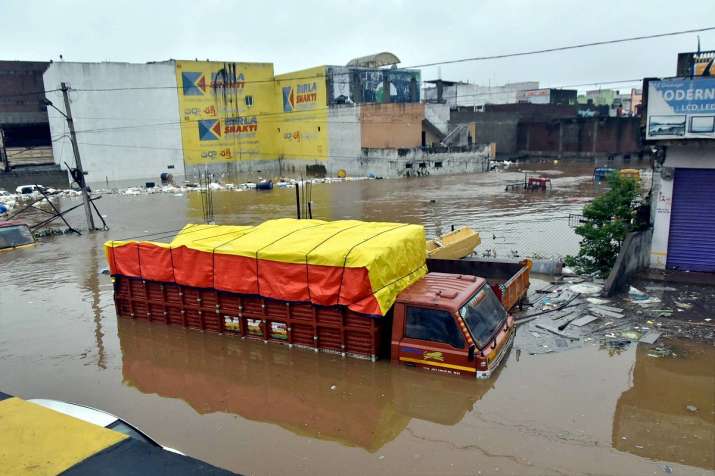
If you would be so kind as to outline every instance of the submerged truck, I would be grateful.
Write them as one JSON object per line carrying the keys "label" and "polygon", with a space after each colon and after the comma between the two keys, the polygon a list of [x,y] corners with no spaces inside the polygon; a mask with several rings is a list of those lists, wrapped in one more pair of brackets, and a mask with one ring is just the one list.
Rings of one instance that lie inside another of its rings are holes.
{"label": "submerged truck", "polygon": [[394,363],[435,371],[488,378],[502,361],[513,341],[516,326],[508,311],[523,300],[527,292],[530,263],[498,263],[475,260],[427,260],[423,227],[415,225],[363,222],[352,220],[334,221],[278,219],[253,227],[210,225],[187,225],[171,243],[126,240],[106,242],[105,249],[114,283],[117,315],[296,346],[374,360],[388,356]]}

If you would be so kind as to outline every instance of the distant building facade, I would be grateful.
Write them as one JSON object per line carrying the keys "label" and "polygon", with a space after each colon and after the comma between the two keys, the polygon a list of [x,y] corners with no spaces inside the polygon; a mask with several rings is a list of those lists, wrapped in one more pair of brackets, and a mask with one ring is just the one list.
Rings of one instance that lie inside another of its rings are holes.
{"label": "distant building facade", "polygon": [[[348,66],[322,66],[276,75],[272,63],[254,63],[174,60],[142,64],[118,63],[52,63],[44,76],[44,88],[50,91],[46,96],[57,106],[63,108],[62,95],[56,90],[63,81],[69,86],[80,151],[89,182],[111,182],[146,179],[154,182],[163,173],[190,177],[209,170],[225,180],[239,180],[243,175],[272,177],[285,175],[304,176],[310,173],[361,175],[402,175],[402,163],[415,159],[422,163],[422,152],[396,154],[398,150],[421,150],[423,121],[426,117],[425,106],[420,100],[420,73],[416,70],[380,67],[386,58],[385,53],[351,61]],[[71,152],[64,117],[51,115],[50,124],[53,135],[59,138],[53,144],[56,162],[63,165]],[[435,173],[447,172],[446,161],[435,160],[443,165]]]}
{"label": "distant building facade", "polygon": [[18,159],[22,157],[33,158],[38,161],[52,162],[51,147],[51,140],[47,108],[42,102],[43,94],[43,74],[50,63],[47,62],[11,61],[0,61],[0,127],[4,131],[5,143],[11,162],[13,158]]}
{"label": "distant building facade", "polygon": [[539,82],[531,81],[515,83],[509,83],[502,86],[482,86],[463,82],[447,81],[439,79],[424,82],[430,86],[423,88],[424,98],[426,102],[446,103],[450,108],[467,107],[480,109],[489,104],[510,104],[519,102],[519,97],[526,91],[539,89]]}

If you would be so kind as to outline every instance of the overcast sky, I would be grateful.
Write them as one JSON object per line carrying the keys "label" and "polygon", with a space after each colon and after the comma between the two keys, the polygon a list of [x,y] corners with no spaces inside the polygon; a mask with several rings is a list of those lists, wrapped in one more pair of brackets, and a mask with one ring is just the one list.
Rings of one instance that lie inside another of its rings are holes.
{"label": "overcast sky", "polygon": [[[115,61],[142,62],[170,59],[206,59],[226,61],[272,62],[277,74],[323,64],[346,64],[351,58],[385,50],[395,53],[405,66],[459,58],[497,54],[711,26],[715,26],[715,0],[664,1],[658,0],[608,0],[590,1],[558,0],[450,0],[446,1],[396,0],[306,0],[278,1],[216,0],[66,1],[1,0],[0,60],[57,60],[61,53],[66,61]],[[696,50],[696,34],[516,58],[441,66],[441,78],[486,84],[535,80],[545,87],[675,74],[677,52]],[[702,49],[715,49],[715,31],[700,33]],[[423,68],[422,79],[437,78],[437,67]]]}

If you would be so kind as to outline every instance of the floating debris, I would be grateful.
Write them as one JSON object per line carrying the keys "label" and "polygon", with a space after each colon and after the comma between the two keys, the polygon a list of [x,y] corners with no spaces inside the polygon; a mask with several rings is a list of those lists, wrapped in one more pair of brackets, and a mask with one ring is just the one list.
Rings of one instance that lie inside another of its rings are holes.
{"label": "floating debris", "polygon": [[653,344],[661,337],[662,333],[658,331],[650,330],[644,335],[640,338],[639,342],[649,344]]}
{"label": "floating debris", "polygon": [[629,290],[629,296],[631,299],[631,301],[640,305],[647,305],[662,302],[658,297],[652,297],[636,288],[631,286]]}
{"label": "floating debris", "polygon": [[635,341],[636,340],[640,339],[641,335],[639,332],[633,331],[626,331],[621,333],[621,336]]}
{"label": "floating debris", "polygon": [[669,349],[664,347],[656,347],[647,354],[650,357],[656,358],[660,358],[674,356],[676,355]]}

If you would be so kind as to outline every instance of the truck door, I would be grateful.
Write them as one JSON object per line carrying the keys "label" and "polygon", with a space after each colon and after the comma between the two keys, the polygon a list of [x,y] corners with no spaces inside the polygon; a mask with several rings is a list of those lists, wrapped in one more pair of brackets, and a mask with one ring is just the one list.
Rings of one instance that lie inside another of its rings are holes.
{"label": "truck door", "polygon": [[403,364],[424,367],[439,371],[450,373],[464,373],[474,375],[476,368],[474,361],[468,361],[468,351],[464,334],[458,325],[453,315],[447,310],[408,306],[405,311],[405,321],[403,335],[399,345],[399,361]]}

